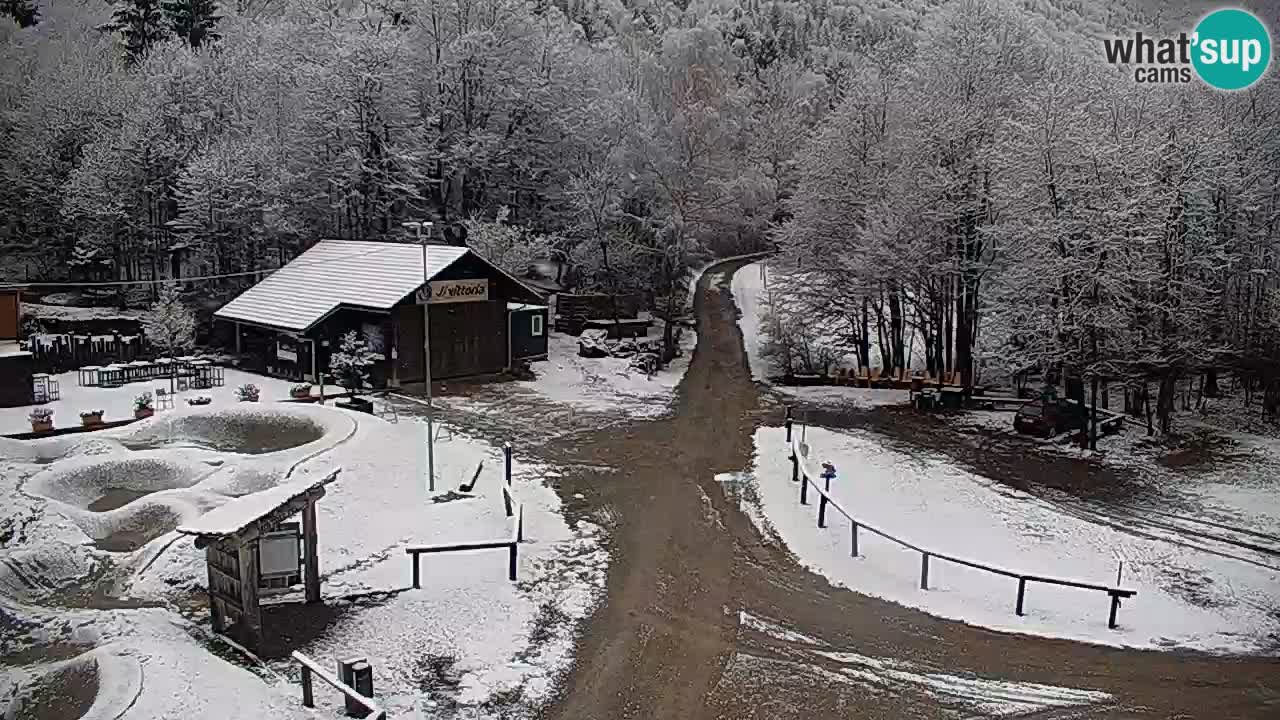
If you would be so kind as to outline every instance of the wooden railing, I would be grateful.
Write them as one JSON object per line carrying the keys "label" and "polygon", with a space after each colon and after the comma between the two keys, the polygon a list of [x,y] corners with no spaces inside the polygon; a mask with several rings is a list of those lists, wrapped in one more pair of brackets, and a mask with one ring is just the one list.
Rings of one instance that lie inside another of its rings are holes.
{"label": "wooden railing", "polygon": [[928,590],[929,565],[932,558],[1018,580],[1015,615],[1023,616],[1026,584],[1032,582],[1104,592],[1111,598],[1108,627],[1113,630],[1117,625],[1116,618],[1121,599],[1135,596],[1138,591],[1118,587],[1043,576],[1014,571],[983,563],[965,559],[921,547],[877,528],[854,516],[830,495],[827,483],[806,464],[807,448],[798,437],[793,437],[793,420],[791,408],[787,408],[785,426],[792,464],[792,481],[800,483],[800,504],[808,505],[808,490],[810,485],[819,496],[817,526],[825,529],[827,507],[831,506],[851,523],[851,553],[853,557],[859,556],[858,534],[861,528],[907,549],[921,554],[920,589]]}
{"label": "wooden railing", "polygon": [[410,555],[412,560],[412,587],[418,590],[421,586],[420,556],[426,554],[475,550],[507,548],[509,553],[508,570],[509,580],[514,582],[517,578],[519,544],[523,542],[523,504],[517,502],[510,490],[510,448],[509,443],[504,449],[508,457],[507,484],[502,487],[504,510],[508,518],[515,517],[513,533],[510,539],[478,542],[410,546],[406,548],[406,554]]}
{"label": "wooden railing", "polygon": [[387,716],[386,711],[382,709],[371,699],[361,694],[348,685],[342,682],[335,676],[326,671],[311,659],[299,652],[295,651],[290,656],[301,665],[302,702],[305,707],[314,708],[313,681],[314,675],[341,692],[347,698],[359,704],[369,711],[368,717],[374,720],[386,720]]}

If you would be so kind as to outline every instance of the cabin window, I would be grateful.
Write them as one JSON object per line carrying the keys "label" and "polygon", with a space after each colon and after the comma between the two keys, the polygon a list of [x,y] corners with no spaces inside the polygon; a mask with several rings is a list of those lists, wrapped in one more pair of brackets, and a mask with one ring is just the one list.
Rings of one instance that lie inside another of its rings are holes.
{"label": "cabin window", "polygon": [[531,318],[531,335],[534,337],[542,337],[544,330],[544,319],[542,315],[538,314],[534,314]]}

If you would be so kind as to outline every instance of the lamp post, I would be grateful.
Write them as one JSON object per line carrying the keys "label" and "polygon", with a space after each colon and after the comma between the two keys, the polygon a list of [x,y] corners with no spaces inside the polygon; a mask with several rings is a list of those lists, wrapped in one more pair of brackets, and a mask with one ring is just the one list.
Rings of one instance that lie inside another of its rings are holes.
{"label": "lamp post", "polygon": [[[423,288],[427,294],[423,303],[424,361],[427,407],[427,435],[428,491],[434,493],[434,463],[433,450],[434,438],[431,365],[430,352],[430,324],[429,319],[430,291],[427,258],[428,239],[433,222],[402,222],[404,227],[414,230],[418,241],[422,246]],[[425,227],[428,235],[422,235]]]}

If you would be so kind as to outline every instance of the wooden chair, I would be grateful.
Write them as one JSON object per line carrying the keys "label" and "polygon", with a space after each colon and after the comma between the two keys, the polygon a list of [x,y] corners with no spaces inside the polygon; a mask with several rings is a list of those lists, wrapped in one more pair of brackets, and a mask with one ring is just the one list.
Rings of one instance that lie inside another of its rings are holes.
{"label": "wooden chair", "polygon": [[156,410],[173,409],[174,405],[173,395],[163,388],[157,388],[155,392]]}

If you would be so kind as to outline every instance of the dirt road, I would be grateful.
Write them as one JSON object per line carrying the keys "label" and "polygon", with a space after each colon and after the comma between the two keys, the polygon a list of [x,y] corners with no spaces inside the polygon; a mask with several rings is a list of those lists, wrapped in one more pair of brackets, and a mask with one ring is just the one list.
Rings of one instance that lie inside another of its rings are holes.
{"label": "dirt road", "polygon": [[[751,462],[753,429],[762,416],[761,397],[749,377],[725,273],[711,272],[698,290],[699,343],[671,418],[653,422],[637,422],[578,437],[577,446],[556,452],[583,468],[564,478],[559,488],[570,510],[613,520],[607,597],[587,624],[560,699],[545,711],[546,717],[578,720],[738,718],[916,718],[982,716],[964,697],[939,696],[912,685],[858,681],[837,673],[847,662],[819,652],[822,648],[909,661],[927,670],[1108,692],[1114,699],[1092,705],[1081,718],[1280,718],[1280,659],[1220,659],[1196,654],[1128,651],[1000,633],[948,621],[835,587],[800,566],[778,541],[762,535],[715,479],[715,474],[746,469]],[[790,634],[740,627],[740,612],[771,619],[797,632]],[[590,466],[615,467],[616,472],[595,471]],[[1048,712],[1026,717],[1064,717]]]}

